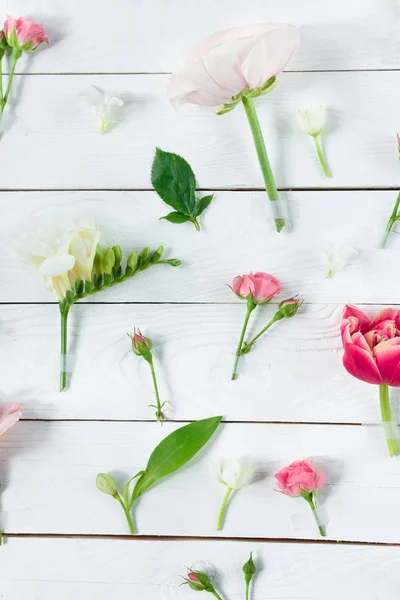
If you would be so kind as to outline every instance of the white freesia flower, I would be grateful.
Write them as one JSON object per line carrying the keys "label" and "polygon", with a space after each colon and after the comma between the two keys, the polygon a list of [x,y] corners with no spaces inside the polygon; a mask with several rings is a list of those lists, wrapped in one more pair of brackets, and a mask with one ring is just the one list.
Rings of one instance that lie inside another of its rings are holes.
{"label": "white freesia flower", "polygon": [[324,250],[324,256],[327,273],[326,277],[329,278],[335,273],[343,269],[350,261],[350,260],[358,255],[358,251],[352,246],[342,241],[334,242]]}
{"label": "white freesia flower", "polygon": [[250,483],[254,473],[254,465],[245,466],[235,460],[233,460],[228,462],[224,465],[213,463],[212,462],[214,474],[218,482],[222,483],[232,490],[237,490]]}
{"label": "white freesia flower", "polygon": [[110,124],[115,123],[115,113],[118,108],[122,108],[124,104],[123,100],[119,97],[106,92],[100,91],[97,87],[91,86],[81,93],[81,97],[85,99],[88,104],[93,107],[95,114],[100,120],[100,133],[104,135],[107,125]]}
{"label": "white freesia flower", "polygon": [[96,252],[96,249],[100,239],[100,233],[91,224],[82,224],[73,230],[70,242],[69,251],[75,258],[75,265],[73,271],[76,279],[80,280],[91,281],[92,277],[93,263]]}
{"label": "white freesia flower", "polygon": [[311,136],[318,136],[321,132],[325,124],[325,107],[321,105],[320,106],[304,110],[298,110],[298,119],[301,129]]}

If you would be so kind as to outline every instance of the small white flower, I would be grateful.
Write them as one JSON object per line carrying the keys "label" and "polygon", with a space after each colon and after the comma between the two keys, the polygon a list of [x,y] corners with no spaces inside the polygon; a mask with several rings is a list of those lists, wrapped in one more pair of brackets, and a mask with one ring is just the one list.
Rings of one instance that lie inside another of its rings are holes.
{"label": "small white flower", "polygon": [[119,97],[106,92],[104,92],[93,86],[92,85],[80,94],[82,98],[84,98],[89,105],[93,107],[96,116],[100,118],[100,133],[103,135],[108,124],[115,123],[115,115],[116,107],[121,109],[124,104],[123,100]]}
{"label": "small white flower", "polygon": [[311,136],[318,136],[321,132],[325,124],[325,107],[321,105],[320,106],[304,110],[298,110],[298,119],[301,129]]}
{"label": "small white flower", "polygon": [[331,244],[324,250],[324,258],[327,272],[326,277],[329,278],[335,273],[343,269],[350,261],[350,260],[358,255],[358,251],[352,246],[342,241],[338,241]]}
{"label": "small white flower", "polygon": [[246,466],[241,464],[235,460],[231,460],[224,465],[212,463],[214,474],[218,482],[222,483],[232,490],[237,490],[250,483],[254,473],[254,465],[250,465]]}

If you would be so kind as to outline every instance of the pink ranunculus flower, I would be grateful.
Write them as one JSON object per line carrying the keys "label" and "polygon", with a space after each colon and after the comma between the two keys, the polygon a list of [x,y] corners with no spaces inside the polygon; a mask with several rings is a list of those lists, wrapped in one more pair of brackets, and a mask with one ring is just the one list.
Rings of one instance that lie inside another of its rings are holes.
{"label": "pink ranunculus flower", "polygon": [[233,280],[232,289],[237,296],[242,299],[247,299],[249,295],[256,304],[264,304],[268,302],[281,291],[282,287],[279,281],[271,275],[263,272],[258,272],[254,274],[250,272],[251,273],[240,276],[238,276]]}
{"label": "pink ranunculus flower", "polygon": [[20,406],[17,402],[10,402],[0,407],[0,435],[2,435],[17,422],[20,418],[22,414]]}
{"label": "pink ranunculus flower", "polygon": [[388,448],[392,457],[399,452],[396,429],[393,427],[388,386],[400,387],[400,311],[393,308],[387,308],[378,313],[372,320],[362,311],[352,305],[347,305],[342,315],[340,328],[344,351],[343,362],[344,367],[353,376],[367,383],[379,385],[381,414],[384,425]]}
{"label": "pink ranunculus flower", "polygon": [[326,483],[326,475],[323,471],[317,472],[312,468],[312,460],[300,460],[292,463],[274,475],[275,476],[279,489],[286,495],[292,497],[297,497],[301,496],[303,491],[309,493],[321,488]]}
{"label": "pink ranunculus flower", "polygon": [[49,41],[47,36],[42,26],[34,23],[28,19],[22,17],[17,19],[8,16],[4,23],[4,31],[7,42],[13,49],[23,52],[32,52],[42,43]]}
{"label": "pink ranunculus flower", "polygon": [[168,92],[171,103],[176,109],[186,103],[208,106],[215,106],[228,102],[245,89],[261,88],[269,79],[280,74],[299,47],[299,36],[297,28],[289,25],[267,24],[260,24],[252,26],[239,27],[217,32],[189,52],[179,68],[169,79]]}

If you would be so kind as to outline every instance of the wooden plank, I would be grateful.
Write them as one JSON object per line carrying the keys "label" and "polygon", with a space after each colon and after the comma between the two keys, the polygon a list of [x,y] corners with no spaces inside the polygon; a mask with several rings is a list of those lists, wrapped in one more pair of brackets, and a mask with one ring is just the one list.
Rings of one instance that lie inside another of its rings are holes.
{"label": "wooden plank", "polygon": [[[273,474],[294,459],[311,458],[328,473],[329,484],[321,498],[320,516],[327,522],[327,539],[376,542],[400,542],[400,523],[396,517],[400,500],[400,461],[389,458],[380,427],[303,425],[227,424],[220,427],[219,433],[199,457],[183,470],[166,479],[147,493],[136,506],[135,519],[137,530],[142,534],[176,536],[215,536],[215,522],[224,491],[223,486],[215,481],[209,462],[234,457],[241,457],[256,464],[255,482],[239,491],[231,502],[221,537],[318,539],[318,534],[309,508],[301,498],[296,500],[278,495]],[[1,440],[0,479],[4,488],[2,495],[2,523],[5,532],[16,533],[103,534],[126,534],[127,526],[120,506],[110,497],[102,494],[95,488],[95,477],[101,471],[112,473],[121,483],[144,467],[152,450],[160,440],[179,425],[166,422],[162,428],[154,423],[48,422],[21,422]],[[118,402],[118,397],[111,397],[110,402]]]}
{"label": "wooden plank", "polygon": [[[191,224],[174,225],[158,219],[169,210],[155,194],[142,192],[0,193],[0,302],[55,302],[57,296],[45,289],[31,266],[26,264],[12,250],[22,235],[36,228],[54,229],[62,223],[81,218],[93,221],[100,227],[102,244],[120,243],[126,254],[149,245],[154,249],[163,244],[166,248],[166,256],[182,258],[183,263],[180,267],[158,266],[117,287],[92,297],[91,302],[238,302],[226,285],[239,273],[262,271],[270,272],[279,279],[284,287],[282,298],[299,293],[306,302],[339,303],[395,303],[399,301],[396,282],[393,276],[398,267],[399,236],[393,233],[384,252],[378,248],[396,197],[394,191],[372,192],[293,192],[285,196],[293,230],[278,235],[273,230],[267,198],[263,192],[218,192],[210,207],[201,219],[202,231],[198,234]],[[351,243],[359,252],[359,256],[331,279],[325,279],[324,251],[330,244],[341,240]]]}
{"label": "wooden plank", "polygon": [[[0,143],[1,189],[69,189],[73,188],[150,189],[150,168],[156,146],[182,154],[192,165],[201,188],[262,188],[263,184],[246,118],[240,106],[226,116],[217,116],[214,111],[192,106],[174,112],[166,95],[166,75],[99,76],[71,76],[41,76],[16,78],[12,103],[18,95],[18,103],[13,105],[14,111],[5,116],[2,126],[6,130]],[[395,123],[397,118],[397,100],[400,89],[400,72],[361,73],[286,73],[272,94],[256,101],[260,119],[265,135],[278,186],[286,188],[305,187],[398,187],[400,183]],[[123,122],[101,138],[98,132],[98,125],[89,108],[80,106],[79,95],[90,84],[121,95],[126,103]],[[324,141],[327,158],[334,176],[328,180],[322,177],[311,138],[299,130],[297,122],[297,108],[323,103],[329,108]]]}
{"label": "wooden plank", "polygon": [[[250,354],[241,358],[238,378],[234,383],[230,380],[236,347],[244,316],[245,306],[229,305],[216,306],[188,305],[76,305],[70,315],[69,344],[73,371],[69,390],[60,396],[58,389],[59,349],[59,319],[57,306],[5,306],[1,307],[0,352],[2,397],[22,402],[25,418],[149,420],[154,418],[154,409],[147,407],[155,401],[148,364],[133,355],[127,334],[136,325],[153,340],[155,360],[162,399],[170,402],[165,411],[169,419],[190,420],[204,417],[215,412],[232,421],[281,421],[355,423],[379,422],[378,388],[353,379],[342,367],[342,347],[339,335],[340,307],[333,305],[305,306],[294,319],[278,323],[258,344]],[[269,320],[274,308],[262,307],[250,322],[249,335],[255,335]],[[393,388],[392,399],[399,400],[399,392]],[[378,307],[367,307],[370,314],[377,312]]]}
{"label": "wooden plank", "polygon": [[[279,600],[304,597],[308,600],[318,600],[322,588],[325,600],[353,600],[355,589],[364,600],[396,600],[399,583],[399,565],[398,549],[393,548],[328,545],[288,544],[192,541],[178,542],[129,542],[125,540],[39,539],[9,539],[3,552],[0,567],[0,580],[4,600],[19,600],[22,596],[37,600],[53,600],[54,596],[62,600],[106,600],[117,595],[120,600],[131,600],[133,595],[137,600],[182,600],[192,597],[193,592],[181,584],[186,565],[217,572],[217,585],[224,598],[242,598],[244,593],[241,567],[252,550],[259,571],[254,581],[254,598],[269,598]],[[53,560],[42,560],[46,556],[51,556]]]}
{"label": "wooden plank", "polygon": [[[121,0],[113,1],[112,18],[106,9],[99,8],[98,0],[67,0],[0,0],[0,14],[27,15],[44,25],[52,42],[51,47],[20,66],[19,70],[28,69],[32,72],[126,72],[171,71],[186,51],[209,35],[220,29],[260,22],[288,22],[300,26],[302,45],[300,52],[290,65],[290,69],[345,69],[398,68],[398,13],[395,1],[367,0],[337,0],[333,3],[326,2],[287,0],[281,5],[272,0],[257,0],[244,4],[239,0],[191,0],[184,5],[176,0],[170,2],[138,0],[132,3]],[[94,18],[97,26],[91,27]],[[184,18],[184,27],[180,26]]]}

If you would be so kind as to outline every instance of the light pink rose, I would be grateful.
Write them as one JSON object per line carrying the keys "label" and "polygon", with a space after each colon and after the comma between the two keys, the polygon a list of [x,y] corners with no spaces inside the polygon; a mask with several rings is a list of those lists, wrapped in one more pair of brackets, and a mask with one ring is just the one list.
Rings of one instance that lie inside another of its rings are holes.
{"label": "light pink rose", "polygon": [[351,375],[367,383],[379,385],[386,384],[396,387],[400,387],[400,311],[392,308],[385,309],[376,315],[372,320],[362,311],[353,306],[347,305],[343,313],[340,328],[344,350],[343,365]]}
{"label": "light pink rose", "polygon": [[17,422],[20,418],[22,414],[20,406],[17,402],[10,402],[0,407],[0,435],[2,435]]}
{"label": "light pink rose", "polygon": [[295,461],[274,475],[275,476],[279,489],[288,496],[293,497],[301,496],[301,491],[312,492],[322,487],[326,481],[326,474],[321,471],[317,473],[312,467],[312,460],[303,460],[301,461]]}
{"label": "light pink rose", "polygon": [[12,48],[27,52],[34,51],[41,43],[49,41],[41,25],[36,24],[29,20],[23,17],[16,19],[9,17],[4,21],[4,31],[7,42]]}
{"label": "light pink rose", "polygon": [[278,280],[271,275],[263,272],[258,272],[254,274],[250,272],[251,273],[236,277],[233,281],[232,288],[235,294],[245,300],[250,294],[255,303],[262,304],[267,302],[280,292],[282,288]]}
{"label": "light pink rose", "polygon": [[179,68],[170,78],[168,84],[168,94],[171,102],[176,109],[186,103],[208,106],[215,106],[231,101],[233,97],[246,88],[254,89],[262,86],[272,77],[280,74],[297,50],[299,45],[299,36],[297,28],[289,25],[260,24],[246,27],[239,27],[218,32],[190,51]]}

